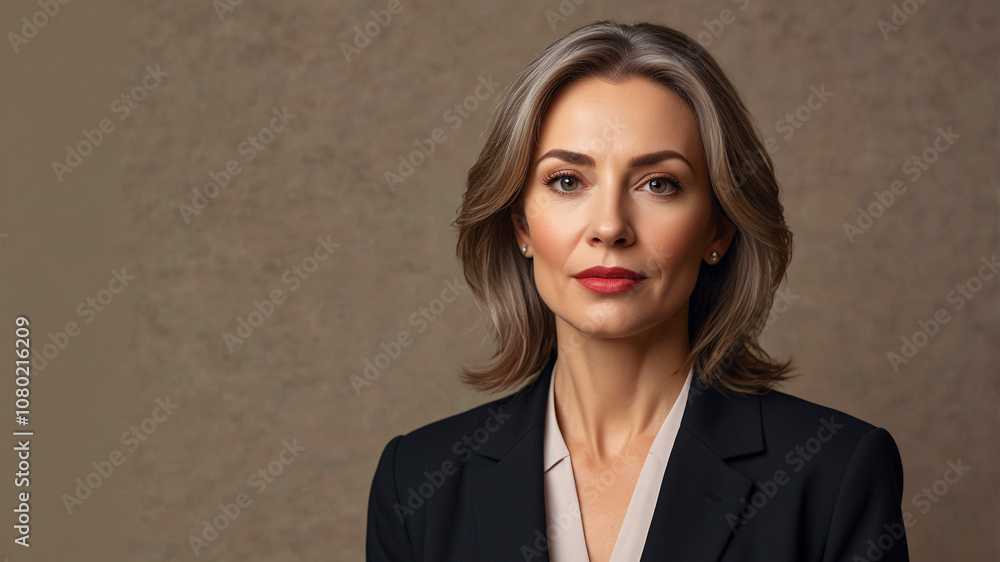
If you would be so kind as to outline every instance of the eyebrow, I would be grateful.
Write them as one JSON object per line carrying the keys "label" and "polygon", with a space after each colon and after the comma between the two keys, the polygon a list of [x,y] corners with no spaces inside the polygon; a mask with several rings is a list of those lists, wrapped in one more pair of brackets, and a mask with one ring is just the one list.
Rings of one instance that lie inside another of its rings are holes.
{"label": "eyebrow", "polygon": [[[681,154],[673,150],[665,150],[634,157],[629,161],[628,166],[632,168],[651,165],[673,158],[679,159],[685,162],[693,172],[694,168],[690,161]],[[575,165],[595,166],[596,164],[593,158],[585,154],[562,149],[551,149],[540,157],[535,163],[535,168],[543,160],[547,158],[557,158]]]}

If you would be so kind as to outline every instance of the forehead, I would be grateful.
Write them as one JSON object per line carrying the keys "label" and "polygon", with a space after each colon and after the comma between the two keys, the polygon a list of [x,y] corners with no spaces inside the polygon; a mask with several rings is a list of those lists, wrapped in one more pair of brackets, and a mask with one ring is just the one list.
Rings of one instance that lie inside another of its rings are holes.
{"label": "forehead", "polygon": [[672,149],[700,160],[701,150],[696,118],[690,106],[678,95],[665,85],[643,78],[633,78],[617,84],[598,78],[590,77],[575,81],[561,88],[553,98],[543,117],[539,134],[536,157],[551,148],[561,148],[599,156],[615,152],[626,152],[630,155],[659,150]]}

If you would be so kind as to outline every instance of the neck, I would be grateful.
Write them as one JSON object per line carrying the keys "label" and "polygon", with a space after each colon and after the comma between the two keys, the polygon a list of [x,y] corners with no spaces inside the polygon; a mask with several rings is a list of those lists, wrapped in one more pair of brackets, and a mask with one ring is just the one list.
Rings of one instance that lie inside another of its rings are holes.
{"label": "neck", "polygon": [[570,450],[583,451],[598,460],[610,460],[625,452],[631,444],[652,442],[684,385],[690,366],[685,360],[690,348],[686,321],[673,326],[667,325],[625,338],[602,338],[583,334],[557,317],[558,357],[553,374],[556,414],[564,440]]}

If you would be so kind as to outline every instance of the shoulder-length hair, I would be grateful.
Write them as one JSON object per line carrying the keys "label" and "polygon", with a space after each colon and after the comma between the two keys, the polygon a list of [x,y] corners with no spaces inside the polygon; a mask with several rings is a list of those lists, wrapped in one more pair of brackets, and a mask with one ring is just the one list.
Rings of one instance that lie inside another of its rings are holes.
{"label": "shoulder-length hair", "polygon": [[517,245],[511,213],[523,214],[523,192],[542,119],[555,93],[566,84],[585,77],[597,77],[617,84],[632,78],[650,79],[665,85],[687,102],[694,112],[708,169],[715,212],[735,227],[734,237],[721,262],[710,266],[703,263],[690,299],[688,324],[691,350],[687,360],[702,383],[718,390],[745,393],[761,393],[788,376],[793,361],[776,362],[757,343],[792,254],[792,235],[785,223],[774,167],[755,123],[740,96],[717,62],[700,44],[676,29],[645,22],[632,25],[602,20],[579,28],[540,51],[513,83],[504,89],[487,125],[485,144],[468,174],[467,187],[454,225],[458,230],[457,255],[477,303],[489,313],[498,341],[491,365],[480,371],[461,368],[461,381],[479,391],[506,390],[536,378],[556,344],[555,318],[536,290],[531,261],[524,258]]}

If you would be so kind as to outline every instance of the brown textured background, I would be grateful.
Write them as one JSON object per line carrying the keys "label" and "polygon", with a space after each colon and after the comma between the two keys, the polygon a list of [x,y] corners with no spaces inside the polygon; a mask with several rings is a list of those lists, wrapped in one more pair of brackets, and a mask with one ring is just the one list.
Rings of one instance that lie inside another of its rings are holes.
{"label": "brown textured background", "polygon": [[[31,317],[35,354],[70,320],[83,329],[32,381],[32,548],[12,545],[14,452],[1,454],[3,554],[11,560],[195,560],[187,539],[243,492],[253,501],[197,558],[201,560],[362,560],[368,490],[379,454],[389,438],[493,398],[460,388],[455,376],[461,363],[488,359],[492,345],[471,294],[464,293],[419,334],[408,318],[439,296],[447,280],[461,279],[450,226],[495,93],[454,130],[442,114],[490,75],[505,87],[536,51],[573,28],[598,19],[653,20],[699,34],[730,9],[735,17],[709,45],[742,90],[765,135],[777,139],[776,164],[796,248],[785,289],[797,297],[766,331],[766,348],[780,356],[794,354],[803,375],[784,388],[889,429],[902,451],[906,483],[903,509],[917,518],[908,535],[912,560],[985,560],[999,557],[998,367],[1000,276],[988,281],[960,311],[946,298],[1000,248],[998,171],[998,7],[992,0],[927,1],[886,39],[876,24],[906,2],[647,1],[562,3],[566,20],[549,23],[560,2],[401,2],[402,9],[348,64],[340,48],[388,2],[244,2],[220,18],[211,1],[69,2],[15,54],[8,42],[0,48],[3,141],[0,159],[0,355],[12,366],[13,320],[20,313]],[[107,116],[116,124],[99,147],[59,183],[50,165]],[[941,307],[951,319],[897,374],[885,357]],[[283,289],[287,299],[231,354],[222,336],[274,289]],[[390,191],[382,175],[440,126],[448,137],[403,184]],[[356,394],[349,379],[404,329],[414,340],[375,382]],[[852,245],[842,227],[897,178],[908,188]],[[70,516],[60,499],[116,448],[126,459]],[[178,207],[234,158],[243,170],[187,225]],[[132,453],[118,437],[168,397],[180,407]],[[75,307],[107,285],[112,268],[137,277],[88,325]],[[932,145],[940,126],[961,136],[917,181],[904,174],[903,162]],[[139,84],[149,64],[169,74],[123,121],[110,108],[111,101]],[[296,116],[251,163],[237,147],[283,107]],[[958,459],[973,468],[924,513],[910,501]],[[246,480],[294,439],[307,449],[259,494]],[[294,293],[281,276],[312,253],[318,236],[340,245]],[[834,95],[787,139],[775,126],[823,84]],[[0,4],[0,32],[18,32],[40,5],[21,0]],[[3,377],[0,402],[13,411],[13,377]]]}

